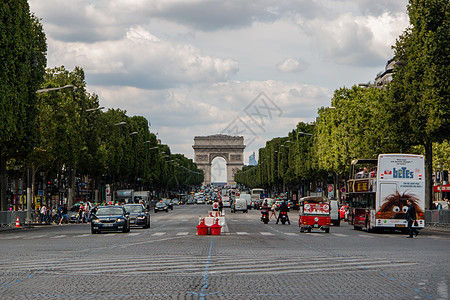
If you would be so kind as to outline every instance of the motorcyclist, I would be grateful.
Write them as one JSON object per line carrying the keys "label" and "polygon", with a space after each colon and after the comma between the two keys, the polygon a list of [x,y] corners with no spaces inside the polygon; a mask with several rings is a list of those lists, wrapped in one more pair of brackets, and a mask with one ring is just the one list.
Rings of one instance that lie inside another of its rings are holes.
{"label": "motorcyclist", "polygon": [[270,207],[269,208],[268,204],[266,200],[261,207],[260,209],[261,211],[261,221],[262,219],[262,218],[264,214],[268,215]]}
{"label": "motorcyclist", "polygon": [[280,208],[278,216],[276,223],[277,225],[279,221],[283,214],[285,214],[287,219],[288,224],[290,225],[290,221],[287,213],[289,210],[289,209],[285,201],[283,201],[280,206]]}

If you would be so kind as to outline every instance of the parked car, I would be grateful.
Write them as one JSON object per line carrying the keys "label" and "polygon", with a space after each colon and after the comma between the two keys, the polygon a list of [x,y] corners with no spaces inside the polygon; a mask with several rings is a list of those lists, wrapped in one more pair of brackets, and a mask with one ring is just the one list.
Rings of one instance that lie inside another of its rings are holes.
{"label": "parked car", "polygon": [[169,208],[167,204],[161,200],[161,201],[156,203],[154,208],[154,212],[157,213],[159,211],[164,211],[168,212]]}
{"label": "parked car", "polygon": [[347,221],[348,219],[348,214],[349,206],[347,205],[343,205],[343,207],[342,205],[340,209],[339,212],[340,210],[340,215],[341,219]]}
{"label": "parked car", "polygon": [[142,204],[125,204],[124,207],[127,213],[129,213],[130,219],[130,226],[141,226],[144,228],[150,228],[150,215],[149,213]]}
{"label": "parked car", "polygon": [[92,234],[99,233],[102,231],[115,231],[130,232],[130,220],[129,215],[123,206],[100,206],[95,214],[91,217],[91,230]]}

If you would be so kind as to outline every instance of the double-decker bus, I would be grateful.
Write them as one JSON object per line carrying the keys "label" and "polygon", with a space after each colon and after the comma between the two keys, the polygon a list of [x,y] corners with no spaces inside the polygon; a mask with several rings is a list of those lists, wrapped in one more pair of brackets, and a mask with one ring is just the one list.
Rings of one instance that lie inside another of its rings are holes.
{"label": "double-decker bus", "polygon": [[361,159],[353,160],[350,177],[348,184],[348,201],[350,205],[348,221],[356,229],[361,229],[365,228],[369,231],[376,229],[402,229],[406,230],[407,225],[406,216],[407,207],[406,200],[411,200],[418,216],[418,229],[424,228],[425,195],[424,156],[411,154],[380,154],[377,159]]}

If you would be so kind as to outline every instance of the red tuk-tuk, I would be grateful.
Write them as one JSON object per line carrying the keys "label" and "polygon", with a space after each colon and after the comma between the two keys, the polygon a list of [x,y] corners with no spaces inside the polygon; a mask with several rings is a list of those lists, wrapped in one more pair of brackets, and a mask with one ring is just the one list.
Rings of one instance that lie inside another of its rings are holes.
{"label": "red tuk-tuk", "polygon": [[320,229],[329,234],[331,220],[330,213],[330,204],[328,199],[323,197],[302,197],[299,202],[299,222],[300,232],[310,232],[314,228]]}

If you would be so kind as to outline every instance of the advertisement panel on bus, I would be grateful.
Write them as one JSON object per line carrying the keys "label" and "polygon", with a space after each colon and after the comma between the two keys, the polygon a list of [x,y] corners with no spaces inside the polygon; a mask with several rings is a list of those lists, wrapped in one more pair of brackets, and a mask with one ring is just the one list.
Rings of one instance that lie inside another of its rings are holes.
{"label": "advertisement panel on bus", "polygon": [[418,216],[418,228],[424,228],[425,194],[425,180],[424,159],[423,155],[401,154],[380,154],[378,158],[377,177],[376,206],[375,219],[372,225],[379,227],[407,227],[406,214],[408,207],[406,201],[410,199],[414,206]]}

